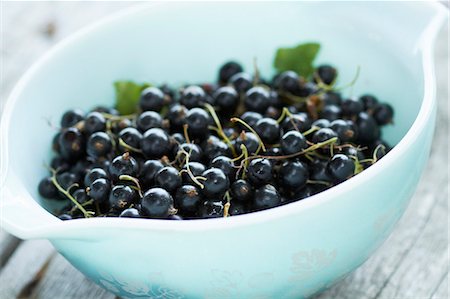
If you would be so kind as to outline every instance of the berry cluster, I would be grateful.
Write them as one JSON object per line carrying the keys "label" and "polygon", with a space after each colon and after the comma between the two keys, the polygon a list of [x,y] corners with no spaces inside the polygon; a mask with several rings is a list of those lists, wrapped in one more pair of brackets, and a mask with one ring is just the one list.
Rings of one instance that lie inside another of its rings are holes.
{"label": "berry cluster", "polygon": [[259,77],[258,70],[253,76],[245,72],[238,63],[228,62],[220,68],[217,84],[206,84],[186,86],[177,91],[167,86],[149,87],[142,91],[137,114],[121,115],[114,109],[98,107],[86,114],[78,109],[67,111],[62,117],[59,129],[53,140],[53,149],[57,154],[49,166],[51,174],[40,182],[38,189],[43,198],[67,201],[68,205],[59,214],[60,219],[100,216],[138,217],[168,219],[184,219],[226,217],[271,208],[308,197],[340,183],[357,174],[383,157],[390,148],[381,138],[380,127],[392,122],[393,110],[389,104],[381,103],[373,95],[364,95],[358,98],[343,98],[335,85],[337,70],[329,65],[318,66],[312,79],[308,81],[291,70],[276,75],[270,83]]}

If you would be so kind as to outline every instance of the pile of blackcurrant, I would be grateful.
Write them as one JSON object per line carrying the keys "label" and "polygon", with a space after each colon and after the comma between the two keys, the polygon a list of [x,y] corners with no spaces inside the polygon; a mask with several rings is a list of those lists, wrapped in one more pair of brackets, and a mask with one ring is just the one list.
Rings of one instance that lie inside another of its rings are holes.
{"label": "pile of blackcurrant", "polygon": [[392,123],[393,109],[389,104],[381,103],[372,95],[344,98],[335,84],[338,70],[328,64],[318,67],[309,81],[290,70],[277,74],[271,81],[262,79],[257,72],[253,75],[243,71],[242,65],[229,61],[220,68],[217,83],[185,86],[177,90],[166,85],[144,89],[140,97],[137,112],[130,115],[122,115],[114,108],[98,107],[87,113],[77,109],[65,112],[53,140],[53,149],[56,154],[48,168],[51,173],[38,184],[41,197],[67,202],[66,208],[55,213],[63,220],[85,217],[124,217],[170,219],[175,220],[234,216],[275,207],[306,198],[342,182],[359,173],[383,157],[391,149],[381,138],[380,127]]}

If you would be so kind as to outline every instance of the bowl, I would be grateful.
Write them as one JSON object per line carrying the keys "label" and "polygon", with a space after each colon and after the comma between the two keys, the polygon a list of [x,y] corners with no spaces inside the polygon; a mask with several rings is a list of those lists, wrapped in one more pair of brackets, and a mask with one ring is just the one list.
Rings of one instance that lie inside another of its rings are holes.
{"label": "bowl", "polygon": [[[365,261],[387,237],[404,211],[416,187],[430,150],[436,113],[435,82],[432,60],[434,37],[446,18],[445,9],[435,2],[267,2],[263,3],[170,3],[141,5],[109,18],[64,40],[34,65],[18,83],[6,103],[1,125],[1,195],[2,227],[14,235],[26,239],[48,239],[63,256],[93,281],[123,298],[303,298],[328,287],[351,272]],[[217,67],[229,59],[236,59],[250,69],[255,56],[262,74],[274,74],[271,63],[276,47],[293,45],[305,41],[317,41],[323,46],[317,62],[331,63],[339,69],[341,82],[349,82],[360,65],[361,73],[357,83],[347,94],[373,93],[393,106],[396,112],[395,124],[384,129],[384,138],[395,147],[380,161],[362,173],[335,187],[304,200],[268,210],[230,218],[182,221],[106,218],[82,219],[62,222],[48,211],[53,205],[37,196],[37,183],[46,173],[43,163],[51,158],[50,142],[54,132],[44,119],[50,117],[56,119],[67,109],[77,107],[88,109],[98,104],[113,105],[113,81],[125,79],[144,82],[180,84],[215,79]]]}

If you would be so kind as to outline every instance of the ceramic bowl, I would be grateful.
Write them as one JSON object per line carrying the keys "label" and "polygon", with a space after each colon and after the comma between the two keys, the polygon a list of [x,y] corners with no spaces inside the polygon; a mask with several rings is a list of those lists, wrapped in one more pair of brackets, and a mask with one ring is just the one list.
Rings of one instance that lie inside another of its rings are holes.
{"label": "ceramic bowl", "polygon": [[[58,251],[78,269],[98,284],[124,298],[301,298],[326,288],[361,265],[387,237],[404,211],[416,187],[430,150],[436,110],[432,49],[437,31],[446,18],[446,10],[437,3],[425,2],[371,2],[173,3],[142,5],[105,20],[63,41],[35,64],[17,84],[6,104],[1,127],[1,189],[2,228],[23,239],[48,238]],[[395,124],[386,128],[383,133],[387,142],[397,145],[382,160],[362,173],[333,188],[304,200],[261,212],[224,219],[181,221],[107,218],[82,219],[63,222],[45,210],[51,208],[50,202],[40,199],[37,193],[37,184],[47,171],[42,164],[51,158],[50,144],[54,132],[44,119],[50,117],[57,121],[65,110],[75,107],[87,109],[99,104],[112,105],[114,100],[113,81],[122,79],[177,84],[210,80],[216,77],[217,67],[230,58],[238,60],[250,70],[255,56],[263,74],[273,74],[272,61],[276,49],[281,46],[292,46],[305,41],[320,41],[322,48],[317,63],[333,63],[339,70],[341,83],[350,82],[359,65],[362,71],[354,88],[345,90],[345,94],[373,93],[396,109]]]}

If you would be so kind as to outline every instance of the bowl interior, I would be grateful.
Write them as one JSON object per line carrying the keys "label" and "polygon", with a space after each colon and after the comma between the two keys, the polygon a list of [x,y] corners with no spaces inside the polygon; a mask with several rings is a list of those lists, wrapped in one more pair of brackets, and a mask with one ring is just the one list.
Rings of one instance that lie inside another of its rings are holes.
{"label": "bowl interior", "polygon": [[[35,68],[18,96],[12,111],[9,128],[9,168],[21,178],[26,190],[48,208],[50,203],[39,198],[36,188],[39,181],[47,172],[42,163],[49,162],[52,156],[50,146],[55,130],[48,125],[46,118],[57,124],[64,110],[76,107],[87,109],[100,104],[113,105],[114,101],[113,81],[124,79],[157,84],[166,83],[177,85],[215,80],[219,66],[231,58],[242,63],[249,72],[253,71],[252,58],[256,57],[263,77],[270,79],[274,73],[272,63],[276,49],[283,46],[292,46],[309,40],[321,43],[321,49],[316,63],[331,63],[339,69],[339,85],[344,85],[352,80],[359,65],[361,71],[357,82],[353,87],[342,90],[345,96],[358,96],[364,93],[373,93],[382,101],[389,102],[395,109],[395,124],[387,127],[383,131],[384,138],[393,145],[400,141],[414,121],[420,108],[423,96],[423,85],[420,52],[415,45],[417,37],[407,28],[411,21],[405,16],[392,15],[387,6],[402,5],[398,3],[364,3],[350,2],[304,3],[286,2],[282,3],[261,3],[257,5],[246,3],[199,3],[181,4],[177,3],[145,5],[131,13],[116,18],[65,42],[49,55]],[[380,14],[387,19],[381,23]]]}

